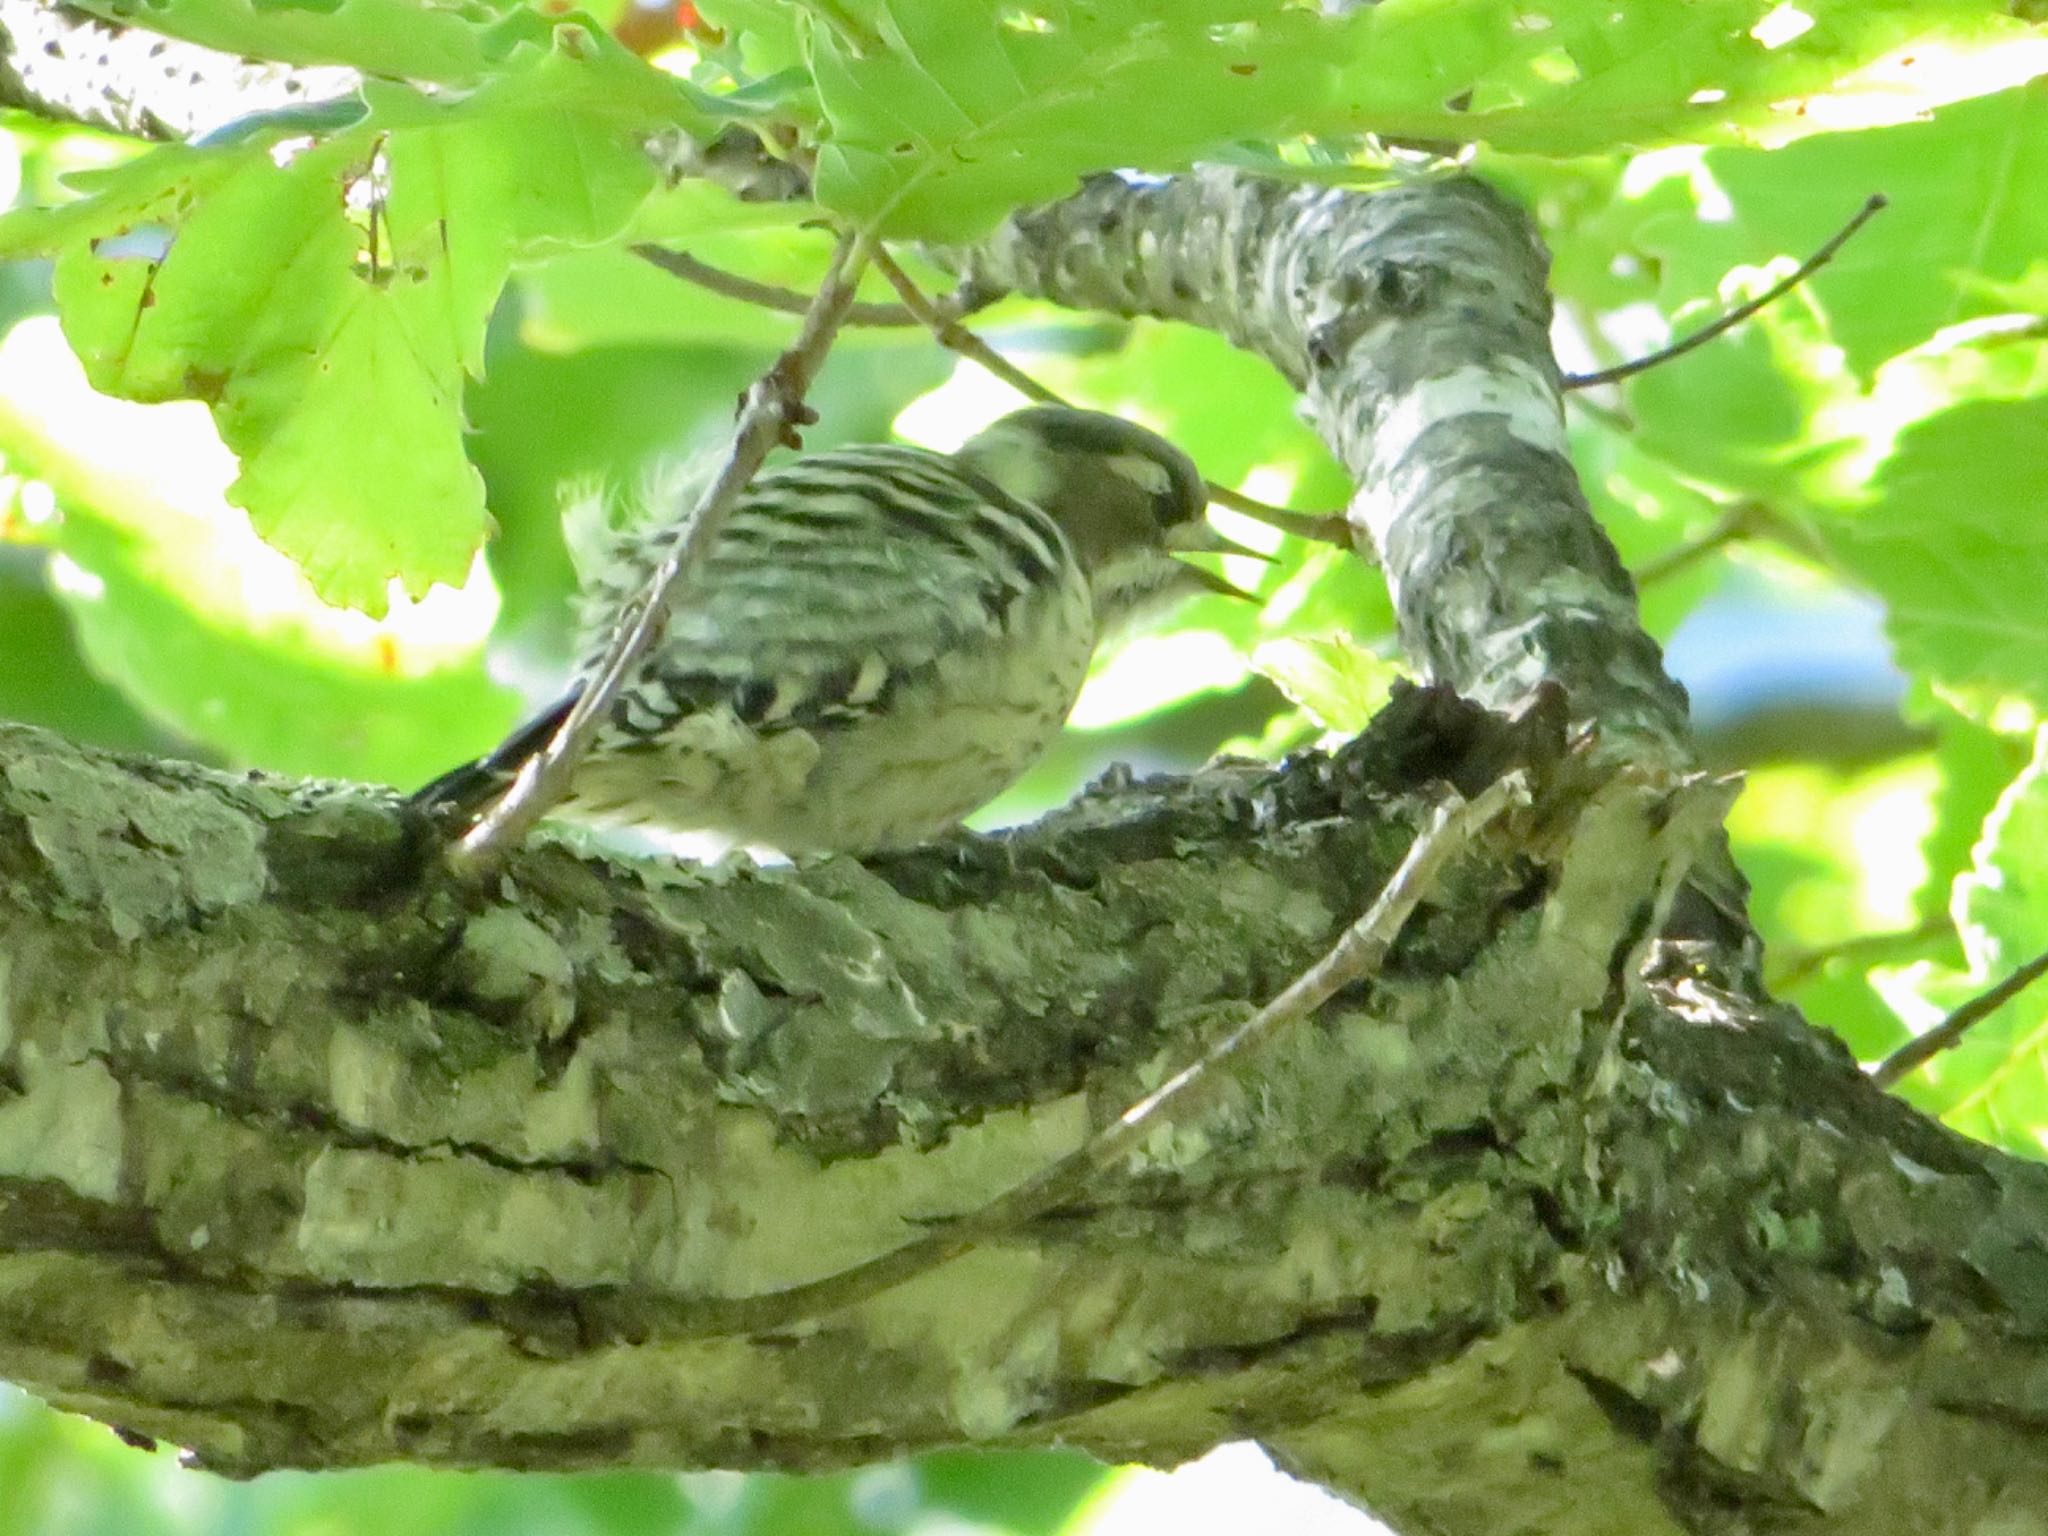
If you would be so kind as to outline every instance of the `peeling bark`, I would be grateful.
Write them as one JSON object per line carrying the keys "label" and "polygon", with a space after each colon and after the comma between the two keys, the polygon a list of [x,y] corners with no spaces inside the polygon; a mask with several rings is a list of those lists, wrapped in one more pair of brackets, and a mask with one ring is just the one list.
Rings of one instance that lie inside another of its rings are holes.
{"label": "peeling bark", "polygon": [[1782,1012],[1755,1012],[1685,971],[1627,988],[1662,890],[1719,818],[1717,787],[1605,776],[1574,754],[1539,789],[1537,808],[1461,863],[1380,979],[1261,1053],[1219,1111],[1159,1135],[1092,1197],[868,1301],[757,1336],[720,1335],[717,1303],[831,1272],[986,1199],[1076,1143],[1206,1033],[1275,989],[1369,901],[1442,788],[1501,765],[1505,736],[1476,710],[1419,692],[1343,754],[1101,791],[1041,827],[998,840],[963,836],[901,857],[756,872],[610,864],[540,843],[482,895],[443,884],[379,793],[280,785],[96,756],[19,727],[1,730],[0,1371],[59,1403],[189,1446],[227,1471],[400,1459],[443,1464],[835,1467],[940,1444],[1077,1445],[1107,1457],[1168,1463],[1240,1436],[1415,1530],[1688,1530],[1708,1511],[1791,1530],[2017,1530],[2047,1506],[2045,1172],[1953,1138],[1870,1089],[1836,1047]]}

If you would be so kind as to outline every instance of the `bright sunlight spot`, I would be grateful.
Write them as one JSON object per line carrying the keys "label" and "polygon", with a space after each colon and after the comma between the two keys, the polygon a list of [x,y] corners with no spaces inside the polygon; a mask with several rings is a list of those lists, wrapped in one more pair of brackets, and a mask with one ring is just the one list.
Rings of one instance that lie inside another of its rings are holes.
{"label": "bright sunlight spot", "polygon": [[1912,896],[1928,876],[1920,842],[1933,823],[1938,772],[1928,757],[1920,756],[1853,776],[1813,765],[1765,767],[1752,772],[1728,824],[1739,848],[1753,849],[1806,870],[1786,883],[1779,912],[1787,927],[1779,936],[1801,943],[1826,943],[1847,935],[1909,926],[1915,918]]}
{"label": "bright sunlight spot", "polygon": [[1693,198],[1696,218],[1703,223],[1725,223],[1733,217],[1733,204],[1706,167],[1704,147],[1692,145],[1681,145],[1644,152],[1633,157],[1622,172],[1621,189],[1624,198],[1637,201],[1662,182],[1673,179],[1685,181]]}
{"label": "bright sunlight spot", "polygon": [[1861,900],[1874,929],[1910,927],[1917,917],[1914,896],[1930,874],[1922,846],[1936,823],[1934,798],[1941,786],[1939,773],[1931,761],[1921,760],[1880,775],[1868,787],[1844,798],[1850,842],[1862,875]]}
{"label": "bright sunlight spot", "polygon": [[1814,18],[1792,4],[1782,3],[1765,15],[1750,31],[1749,35],[1767,50],[1774,50],[1802,36],[1815,25]]}
{"label": "bright sunlight spot", "polygon": [[1213,631],[1191,629],[1156,635],[1139,635],[1117,649],[1095,668],[1085,683],[1067,723],[1081,730],[1105,729],[1156,713],[1165,702],[1237,687],[1250,673],[1248,660],[1232,641]]}
{"label": "bright sunlight spot", "polygon": [[961,359],[943,384],[914,400],[898,414],[892,426],[899,437],[915,445],[941,452],[953,452],[968,438],[998,418],[1028,403],[1024,396],[972,362]]}
{"label": "bright sunlight spot", "polygon": [[1166,1531],[1178,1536],[1241,1536],[1250,1532],[1283,1532],[1290,1536],[1383,1536],[1387,1528],[1361,1510],[1280,1472],[1258,1445],[1245,1442],[1223,1446],[1169,1474],[1136,1468],[1123,1472],[1071,1523],[1065,1536],[1153,1536]]}
{"label": "bright sunlight spot", "polygon": [[1882,363],[1867,392],[1850,385],[1816,404],[1814,439],[1831,443],[1830,457],[1811,471],[1831,495],[1851,504],[1866,497],[1903,432],[1958,398],[2026,400],[2039,391],[2026,350],[1997,346],[1999,338],[2024,336],[2040,323],[2038,315],[2015,313],[1980,317],[1943,328],[1923,343]]}
{"label": "bright sunlight spot", "polygon": [[1775,102],[1771,105],[1785,119],[1787,133],[1761,136],[1764,142],[1819,130],[1836,131],[1863,129],[1914,120],[1943,105],[2008,89],[2048,72],[2048,36],[2020,38],[2004,37],[1976,49],[1922,39],[1896,50],[1812,96]]}
{"label": "bright sunlight spot", "polygon": [[[321,602],[296,564],[257,537],[245,512],[225,499],[238,465],[218,438],[206,407],[191,401],[142,406],[92,391],[53,317],[26,319],[0,340],[0,408],[9,441],[23,445],[18,468],[33,472],[54,489],[58,507],[112,525],[192,608],[257,633],[297,632],[307,647],[388,675],[417,676],[481,647],[498,609],[498,595],[480,561],[462,589],[437,586],[416,602],[393,585],[390,611],[383,620]],[[96,580],[76,564],[63,560],[52,573],[70,591],[88,597]],[[24,486],[25,521],[33,524],[35,499]]]}

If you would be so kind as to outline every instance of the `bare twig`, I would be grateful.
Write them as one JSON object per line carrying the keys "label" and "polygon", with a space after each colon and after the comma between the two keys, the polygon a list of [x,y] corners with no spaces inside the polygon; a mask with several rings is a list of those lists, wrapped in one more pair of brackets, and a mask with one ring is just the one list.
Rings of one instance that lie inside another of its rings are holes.
{"label": "bare twig", "polygon": [[1959,1043],[1966,1033],[2048,972],[2048,952],[2042,953],[2017,968],[1993,986],[1957,1007],[1936,1026],[1899,1048],[1870,1071],[1871,1080],[1881,1087],[1890,1087],[1935,1056]]}
{"label": "bare twig", "polygon": [[1262,503],[1217,483],[1205,482],[1209,500],[1286,533],[1348,549],[1355,547],[1350,524],[1341,515],[1305,513]]}
{"label": "bare twig", "polygon": [[1734,308],[1706,326],[1648,355],[1592,373],[1567,375],[1562,386],[1568,391],[1614,383],[1669,361],[1700,346],[1737,325],[1797,287],[1826,265],[1869,219],[1888,205],[1888,200],[1880,194],[1870,196],[1854,216],[1795,271],[1757,297]]}
{"label": "bare twig", "polygon": [[[875,266],[896,289],[903,302],[902,307],[930,329],[938,342],[972,361],[1036,402],[1064,406],[1070,402],[1004,357],[994,347],[932,303],[885,250],[875,252]],[[1308,514],[1270,506],[1212,482],[1205,482],[1209,499],[1281,531],[1350,549],[1353,541],[1348,523],[1340,516]]]}
{"label": "bare twig", "polygon": [[1755,503],[1744,502],[1726,510],[1700,535],[1646,562],[1634,571],[1633,578],[1639,589],[1677,575],[1716,550],[1754,535],[1757,531],[1758,508]]}
{"label": "bare twig", "polygon": [[682,1337],[758,1333],[859,1302],[907,1281],[1082,1195],[1094,1176],[1117,1163],[1173,1117],[1184,1119],[1209,1104],[1229,1068],[1286,1027],[1310,1014],[1342,989],[1375,975],[1444,864],[1510,805],[1527,797],[1523,775],[1511,772],[1469,800],[1440,806],[1370,907],[1318,961],[1242,1023],[1192,1057],[1160,1086],[1072,1151],[985,1204],[870,1260],[813,1281],[750,1296],[666,1302],[638,1298],[621,1303],[622,1316],[644,1327],[653,1317],[664,1332]]}
{"label": "bare twig", "polygon": [[1937,915],[1911,928],[1858,935],[1834,943],[1774,951],[1774,960],[1766,979],[1769,990],[1777,994],[1798,986],[1831,962],[1840,959],[1860,963],[1875,963],[1898,951],[1909,950],[1943,937],[1952,927],[1946,915]]}
{"label": "bare twig", "polygon": [[[775,311],[802,316],[808,314],[816,298],[786,287],[764,283],[704,262],[685,253],[650,244],[632,245],[631,253],[674,276],[721,295]],[[920,327],[927,323],[905,305],[856,301],[848,306],[844,325],[867,327]],[[985,305],[993,296],[964,286],[933,306],[942,313],[965,314]]]}
{"label": "bare twig", "polygon": [[1833,568],[1832,556],[1809,529],[1762,502],[1746,501],[1724,511],[1699,536],[1648,561],[1634,571],[1633,578],[1638,588],[1675,576],[1715,550],[1737,543],[1769,543],[1798,558]]}
{"label": "bare twig", "polygon": [[725,464],[700,498],[684,530],[620,620],[607,651],[560,728],[539,754],[525,762],[509,789],[490,806],[448,854],[457,872],[473,877],[488,869],[560,797],[627,675],[658,638],[668,618],[670,596],[695,569],[716,538],[730,510],[771,451],[808,419],[802,401],[850,305],[868,249],[865,239],[850,235],[841,238],[824,281],[795,342],[746,393]]}
{"label": "bare twig", "polygon": [[[1604,403],[1580,390],[1564,395],[1566,406],[1585,415],[1609,430],[1623,434],[1633,433],[1638,425],[1626,412]],[[1567,382],[1564,387],[1569,390],[1575,389]]]}

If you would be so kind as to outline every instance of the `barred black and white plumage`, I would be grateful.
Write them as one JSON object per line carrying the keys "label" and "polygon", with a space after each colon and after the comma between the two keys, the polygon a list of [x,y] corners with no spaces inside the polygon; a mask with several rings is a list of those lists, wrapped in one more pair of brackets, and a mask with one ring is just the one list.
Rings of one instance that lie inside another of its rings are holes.
{"label": "barred black and white plumage", "polygon": [[[556,813],[596,824],[710,832],[787,851],[863,850],[916,841],[950,826],[1012,782],[1058,733],[1099,641],[1142,609],[1221,584],[1171,551],[1218,547],[1203,521],[1204,485],[1186,456],[1157,436],[1111,416],[1040,406],[1004,417],[953,455],[884,444],[811,454],[760,476],[738,501],[673,610],[663,637],[623,688]],[[679,534],[673,523],[628,533],[584,591],[585,672],[603,651],[616,616]],[[576,688],[481,762],[455,770],[414,797],[431,808],[468,812],[485,803],[550,736],[576,697]]]}

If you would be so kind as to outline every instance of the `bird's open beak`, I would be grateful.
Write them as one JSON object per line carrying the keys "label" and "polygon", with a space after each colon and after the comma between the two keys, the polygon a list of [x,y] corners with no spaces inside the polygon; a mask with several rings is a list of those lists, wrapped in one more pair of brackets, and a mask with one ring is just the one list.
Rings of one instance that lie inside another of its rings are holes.
{"label": "bird's open beak", "polygon": [[1243,556],[1274,564],[1276,557],[1236,544],[1206,521],[1198,520],[1181,524],[1164,535],[1165,547],[1176,553],[1210,553]]}
{"label": "bird's open beak", "polygon": [[1208,591],[1231,598],[1256,604],[1262,601],[1259,597],[1236,586],[1219,573],[1183,560],[1180,564],[1185,574],[1197,585]]}
{"label": "bird's open beak", "polygon": [[[1235,544],[1205,521],[1194,521],[1180,526],[1167,533],[1164,541],[1168,549],[1175,554],[1207,553],[1247,557],[1272,564],[1275,557]],[[1218,573],[1183,560],[1182,565],[1198,585],[1217,594],[1255,603],[1261,601],[1258,597],[1239,588]]]}

